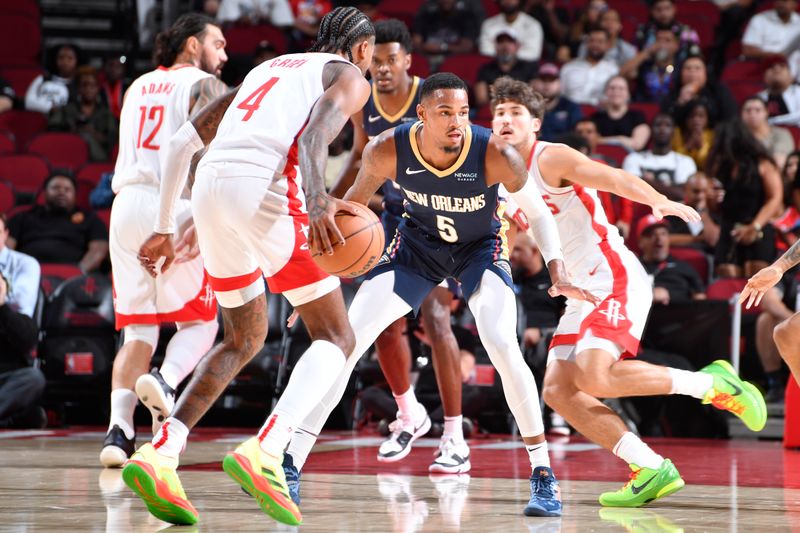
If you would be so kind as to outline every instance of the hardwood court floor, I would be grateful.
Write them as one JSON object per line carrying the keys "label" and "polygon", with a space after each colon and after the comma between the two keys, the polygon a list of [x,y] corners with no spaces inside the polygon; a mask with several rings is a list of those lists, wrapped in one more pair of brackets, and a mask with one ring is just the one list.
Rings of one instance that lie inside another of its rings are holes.
{"label": "hardwood court floor", "polygon": [[[527,518],[521,512],[529,496],[527,459],[520,442],[496,436],[471,439],[473,472],[469,475],[431,479],[426,470],[437,441],[422,438],[408,459],[393,465],[381,465],[374,459],[379,438],[373,434],[327,433],[311,456],[302,478],[304,524],[298,528],[278,525],[261,513],[254,501],[229,480],[218,465],[222,455],[251,432],[201,429],[191,440],[182,460],[180,473],[186,492],[201,514],[201,522],[195,527],[170,528],[179,531],[228,531],[411,532],[415,531],[538,532],[631,531],[642,532],[721,531],[751,533],[789,531],[800,532],[800,451],[783,450],[777,442],[652,439],[653,448],[675,461],[688,486],[674,495],[643,509],[601,509],[596,499],[601,491],[617,489],[627,478],[625,466],[610,454],[578,438],[550,442],[553,467],[560,479],[565,508],[561,519]],[[0,531],[31,531],[152,532],[169,527],[151,516],[121,481],[119,471],[101,469],[97,457],[103,434],[99,427],[68,431],[0,432]]]}

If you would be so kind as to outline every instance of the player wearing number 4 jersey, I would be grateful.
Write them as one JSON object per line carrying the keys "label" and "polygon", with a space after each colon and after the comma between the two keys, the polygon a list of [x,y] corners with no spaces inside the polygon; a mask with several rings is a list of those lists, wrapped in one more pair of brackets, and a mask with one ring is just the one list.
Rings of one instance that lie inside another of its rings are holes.
{"label": "player wearing number 4 jersey", "polygon": [[[338,211],[356,212],[351,204],[332,198],[324,190],[324,176],[328,147],[353,113],[364,107],[370,88],[364,76],[374,49],[374,28],[366,15],[354,8],[337,8],[322,18],[318,38],[310,53],[285,55],[259,65],[248,74],[240,87],[214,102],[172,136],[161,194],[161,209],[155,231],[141,247],[142,264],[155,276],[158,259],[174,257],[170,237],[175,230],[174,204],[184,182],[192,153],[208,144],[208,149],[198,166],[192,193],[192,206],[200,249],[225,322],[225,339],[203,358],[193,377],[154,440],[138,450],[122,470],[125,483],[143,499],[154,516],[176,524],[196,523],[199,516],[182,489],[175,470],[188,433],[242,368],[263,347],[267,325],[264,275],[273,292],[281,292],[298,311],[313,341],[294,368],[288,386],[259,432],[224,457],[223,469],[257,501],[264,513],[288,525],[301,523],[301,513],[289,494],[282,465],[284,450],[298,424],[307,416],[332,386],[355,343],[337,279],[322,272],[311,259],[309,243],[314,250],[332,254],[332,242],[344,241],[333,219]],[[300,175],[305,186],[308,214],[300,187]]]}
{"label": "player wearing number 4 jersey", "polygon": [[[195,14],[183,15],[157,38],[155,58],[159,67],[135,80],[127,92],[121,114],[119,150],[112,187],[117,194],[112,209],[110,225],[110,251],[115,297],[116,327],[124,331],[124,343],[114,361],[112,378],[111,415],[108,432],[100,456],[101,463],[108,467],[121,466],[134,450],[133,414],[138,398],[152,411],[154,433],[173,407],[175,388],[193,369],[212,344],[217,332],[216,303],[205,279],[202,261],[186,242],[188,252],[175,268],[153,279],[142,269],[137,257],[140,244],[150,233],[157,215],[158,197],[165,147],[170,138],[192,115],[228,88],[216,78],[226,60],[224,36],[210,18]],[[178,330],[167,346],[165,359],[160,369],[147,370],[158,340],[159,325],[164,322],[176,322]],[[191,212],[188,200],[181,200],[177,209],[178,226],[191,237]]]}
{"label": "player wearing number 4 jersey", "polygon": [[540,189],[558,223],[567,268],[577,283],[603,299],[598,307],[571,298],[555,333],[550,349],[543,393],[545,401],[582,434],[627,462],[632,470],[631,480],[618,491],[601,494],[600,503],[606,506],[637,507],[675,492],[685,485],[671,461],[660,456],[629,431],[621,419],[597,399],[649,395],[681,394],[693,396],[736,415],[753,431],[764,428],[767,414],[763,398],[754,386],[739,379],[727,361],[717,361],[696,373],[653,365],[640,361],[620,359],[635,356],[651,302],[652,288],[640,263],[625,246],[616,228],[607,221],[595,190],[604,190],[650,206],[656,216],[673,215],[688,220],[699,220],[699,215],[690,207],[670,201],[642,180],[624,171],[594,162],[569,147],[535,140],[544,112],[543,98],[526,84],[503,77],[494,83],[492,89],[493,131],[514,146],[527,160],[531,180]]}

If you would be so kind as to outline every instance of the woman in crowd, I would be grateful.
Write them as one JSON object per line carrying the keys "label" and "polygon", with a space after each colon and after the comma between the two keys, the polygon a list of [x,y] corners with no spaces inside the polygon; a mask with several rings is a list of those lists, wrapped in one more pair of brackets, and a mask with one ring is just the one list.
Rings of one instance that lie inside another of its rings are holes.
{"label": "woman in crowd", "polygon": [[673,115],[677,123],[681,123],[688,113],[690,104],[697,101],[704,103],[707,109],[710,127],[714,127],[720,122],[736,116],[738,110],[737,105],[729,89],[725,85],[710,79],[706,64],[698,51],[684,61],[680,68],[680,75],[668,96],[662,102],[662,110]]}
{"label": "woman in crowd", "polygon": [[693,100],[686,105],[686,112],[682,121],[678,122],[678,127],[675,131],[673,139],[673,149],[677,152],[691,157],[695,162],[697,168],[704,169],[714,137],[714,131],[710,128],[709,119],[709,111],[705,103],[700,100]]}
{"label": "woman in crowd", "polygon": [[618,144],[632,151],[638,151],[644,149],[650,137],[650,128],[643,113],[629,108],[631,96],[627,80],[621,76],[617,75],[609,79],[606,83],[603,100],[601,102],[601,110],[593,114],[591,118],[596,125],[601,138],[599,142]]}
{"label": "woman in crowd", "polygon": [[740,117],[750,131],[767,149],[772,156],[778,168],[783,168],[789,153],[794,150],[794,140],[791,134],[787,129],[769,124],[768,120],[769,116],[766,102],[756,95],[745,99],[741,107]]}

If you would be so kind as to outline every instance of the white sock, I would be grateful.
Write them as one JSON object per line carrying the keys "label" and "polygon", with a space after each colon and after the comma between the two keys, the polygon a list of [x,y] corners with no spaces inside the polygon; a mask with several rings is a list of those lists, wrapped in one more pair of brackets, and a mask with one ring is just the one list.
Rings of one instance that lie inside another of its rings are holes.
{"label": "white sock", "polygon": [[629,464],[633,464],[640,467],[658,470],[665,458],[656,453],[637,436],[631,432],[625,432],[613,449],[612,453]]}
{"label": "white sock", "polygon": [[301,471],[317,439],[317,436],[300,426],[292,435],[291,440],[286,452],[292,456],[293,463],[297,470]]}
{"label": "white sock", "polygon": [[305,419],[320,402],[336,381],[345,365],[346,357],[340,348],[329,341],[317,340],[312,343],[294,367],[290,379],[273,412],[267,420],[259,433],[260,446],[265,452],[275,456],[280,456],[289,442],[293,431],[301,421]]}
{"label": "white sock", "polygon": [[414,422],[414,416],[416,413],[418,402],[415,395],[413,387],[410,387],[406,392],[399,396],[393,394],[394,397],[398,405],[399,414],[399,418]]}
{"label": "white sock", "polygon": [[463,414],[455,417],[444,417],[444,426],[442,438],[444,440],[450,438],[457,443],[464,441],[463,430]]}
{"label": "white sock", "polygon": [[526,444],[526,449],[528,453],[530,462],[532,469],[541,466],[550,467],[550,464],[547,441],[543,441],[542,443],[532,444]]}
{"label": "white sock", "polygon": [[168,417],[154,437],[152,443],[158,453],[170,458],[177,459],[185,447],[189,432],[189,430],[179,419],[172,417]]}
{"label": "white sock", "polygon": [[125,435],[128,439],[132,439],[135,435],[135,429],[133,423],[134,412],[138,401],[136,394],[133,390],[125,389],[117,389],[111,391],[111,412],[108,430],[110,431],[114,425],[118,425],[123,431]]}
{"label": "white sock", "polygon": [[170,340],[167,346],[164,362],[159,370],[165,382],[174,389],[192,372],[202,357],[206,354],[213,344],[218,328],[218,322],[200,322],[188,324],[179,324],[179,329]]}
{"label": "white sock", "polygon": [[670,394],[678,394],[691,396],[698,399],[703,399],[704,395],[713,386],[713,375],[703,372],[694,372],[667,367],[672,381],[672,385]]}

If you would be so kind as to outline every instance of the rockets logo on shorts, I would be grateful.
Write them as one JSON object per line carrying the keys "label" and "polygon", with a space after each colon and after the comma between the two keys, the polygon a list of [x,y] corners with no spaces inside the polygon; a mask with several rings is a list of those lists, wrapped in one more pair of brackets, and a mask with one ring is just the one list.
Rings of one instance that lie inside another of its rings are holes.
{"label": "rockets logo on shorts", "polygon": [[618,327],[619,322],[623,322],[627,320],[625,316],[620,313],[621,303],[617,300],[611,297],[608,301],[607,309],[600,311],[600,315],[601,314],[605,315],[609,323],[614,327]]}

